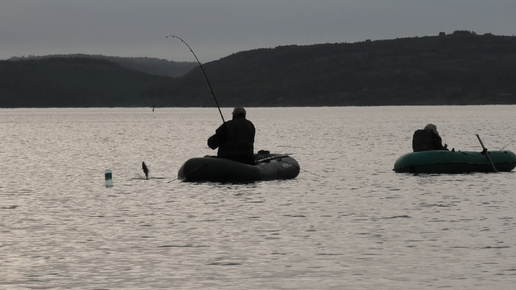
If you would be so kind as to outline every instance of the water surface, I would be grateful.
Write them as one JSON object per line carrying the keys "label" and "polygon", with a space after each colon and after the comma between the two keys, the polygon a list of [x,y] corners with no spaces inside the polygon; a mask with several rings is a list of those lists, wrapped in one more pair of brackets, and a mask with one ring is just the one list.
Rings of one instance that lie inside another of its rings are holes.
{"label": "water surface", "polygon": [[[396,158],[411,151],[411,133],[429,123],[436,123],[445,143],[457,150],[482,150],[475,134],[479,134],[487,148],[515,150],[514,137],[516,122],[515,106],[433,106],[423,107],[247,108],[248,116],[257,128],[255,150],[267,149],[275,153],[290,153],[301,165],[301,174],[295,180],[260,182],[250,184],[184,183],[177,180],[177,170],[188,158],[214,154],[205,141],[221,123],[218,111],[212,108],[150,108],[65,109],[0,109],[1,138],[0,216],[0,289],[154,289],[159,288],[196,289],[512,289],[516,281],[516,218],[514,190],[516,184],[514,172],[493,174],[427,175],[396,174],[392,170]],[[104,172],[107,168],[113,171],[113,188],[104,187]],[[142,160],[150,167],[150,180],[145,180],[141,167]],[[232,109],[224,108],[223,112],[228,119]]]}

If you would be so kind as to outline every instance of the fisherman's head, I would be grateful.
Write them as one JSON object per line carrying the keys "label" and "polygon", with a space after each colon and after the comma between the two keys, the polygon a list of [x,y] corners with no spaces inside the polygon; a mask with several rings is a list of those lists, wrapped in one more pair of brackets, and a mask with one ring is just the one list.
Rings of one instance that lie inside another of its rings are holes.
{"label": "fisherman's head", "polygon": [[437,129],[436,125],[432,124],[427,124],[424,129],[427,130],[429,130],[433,132],[437,133]]}
{"label": "fisherman's head", "polygon": [[242,107],[235,107],[232,113],[233,117],[233,119],[238,118],[245,118],[246,116],[246,112],[244,108]]}

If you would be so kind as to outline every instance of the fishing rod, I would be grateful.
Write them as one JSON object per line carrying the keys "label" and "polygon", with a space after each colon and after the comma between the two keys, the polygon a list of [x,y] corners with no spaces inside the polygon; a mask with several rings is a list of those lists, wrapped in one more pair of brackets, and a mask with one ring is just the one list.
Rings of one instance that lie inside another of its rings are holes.
{"label": "fishing rod", "polygon": [[[300,166],[291,162],[289,162],[285,160],[283,160],[283,158],[288,157],[293,154],[287,153],[289,154],[274,155],[256,160],[256,163],[260,163],[267,162],[274,160],[276,160],[289,164],[294,167],[300,170],[301,171],[311,174],[318,177],[325,178],[328,176],[323,176],[309,171],[301,168]],[[198,167],[196,170],[199,169]]]}
{"label": "fishing rod", "polygon": [[220,115],[222,119],[223,123],[225,123],[225,121],[218,102],[206,73],[201,63],[196,55],[190,46],[181,38],[175,35],[169,35],[165,37],[168,38],[170,37],[179,39],[182,42],[187,46],[195,58],[203,74],[214,100],[217,106]]}

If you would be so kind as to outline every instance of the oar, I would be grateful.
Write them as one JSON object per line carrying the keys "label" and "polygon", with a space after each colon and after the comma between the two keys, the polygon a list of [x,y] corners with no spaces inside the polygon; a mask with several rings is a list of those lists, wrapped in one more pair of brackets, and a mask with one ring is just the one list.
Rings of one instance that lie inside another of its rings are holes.
{"label": "oar", "polygon": [[497,173],[498,171],[495,166],[491,158],[489,153],[483,144],[483,143],[478,134],[476,134],[477,137],[480,143],[487,158],[493,169],[493,172]]}

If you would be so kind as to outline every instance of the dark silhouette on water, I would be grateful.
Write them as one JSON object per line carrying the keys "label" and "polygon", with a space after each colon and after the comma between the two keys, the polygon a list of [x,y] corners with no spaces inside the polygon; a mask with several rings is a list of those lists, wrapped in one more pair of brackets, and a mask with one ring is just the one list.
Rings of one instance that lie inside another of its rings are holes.
{"label": "dark silhouette on water", "polygon": [[215,134],[209,138],[207,142],[209,147],[213,149],[219,148],[216,156],[250,164],[255,164],[254,155],[254,148],[255,128],[252,122],[246,119],[246,112],[244,108],[240,107],[236,107],[233,111],[233,116],[232,120],[225,122],[217,129]]}
{"label": "dark silhouette on water", "polygon": [[435,125],[433,124],[427,124],[424,129],[420,129],[415,131],[413,137],[412,143],[413,151],[416,152],[432,150],[447,150],[447,144],[442,145],[442,140],[439,134]]}
{"label": "dark silhouette on water", "polygon": [[142,162],[142,168],[146,178],[148,180],[149,169],[147,167],[145,163],[146,162]]}

